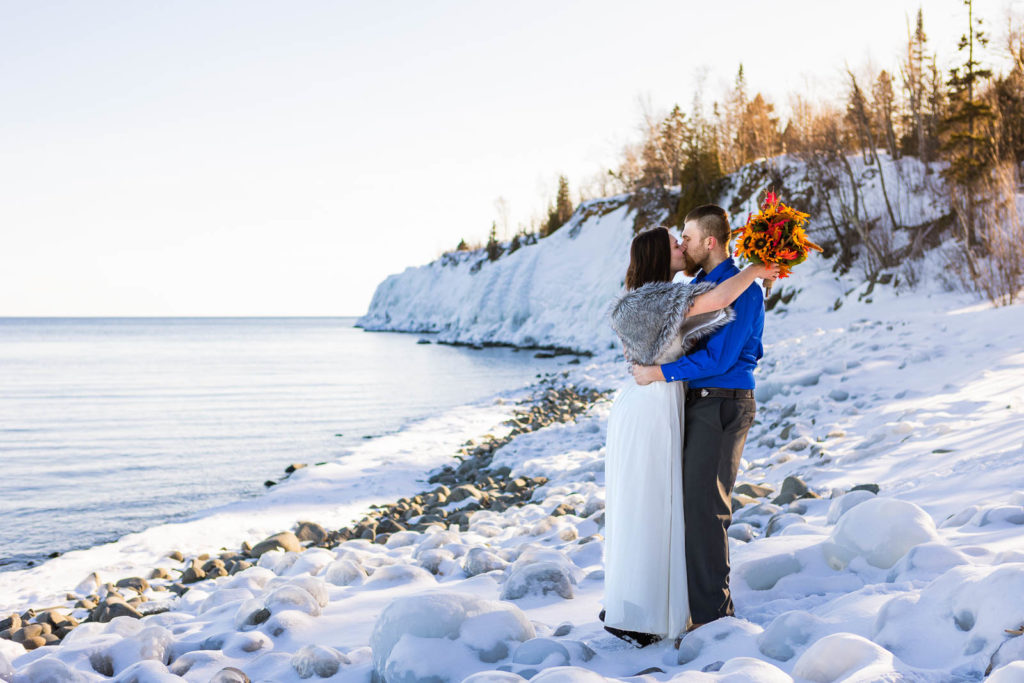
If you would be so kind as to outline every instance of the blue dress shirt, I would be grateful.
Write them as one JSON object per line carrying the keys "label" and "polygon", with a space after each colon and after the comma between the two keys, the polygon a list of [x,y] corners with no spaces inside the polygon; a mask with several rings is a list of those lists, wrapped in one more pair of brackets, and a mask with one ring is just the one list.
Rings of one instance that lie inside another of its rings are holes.
{"label": "blue dress shirt", "polygon": [[[733,304],[735,319],[706,340],[693,351],[674,362],[660,365],[666,381],[688,381],[691,388],[755,389],[753,373],[757,362],[763,355],[762,337],[764,324],[764,303],[762,291],[757,284],[752,284]],[[740,272],[732,259],[728,258],[708,273],[700,271],[694,279],[694,284],[705,281],[719,283]]]}

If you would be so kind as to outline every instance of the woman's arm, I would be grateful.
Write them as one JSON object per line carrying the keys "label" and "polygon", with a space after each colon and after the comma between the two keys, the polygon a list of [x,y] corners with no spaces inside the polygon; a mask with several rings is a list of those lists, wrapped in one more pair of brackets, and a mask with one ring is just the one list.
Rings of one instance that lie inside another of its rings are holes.
{"label": "woman's arm", "polygon": [[712,289],[695,297],[691,306],[685,317],[689,317],[722,309],[733,303],[757,278],[768,279],[773,279],[779,274],[779,267],[776,263],[769,265],[752,265],[735,275],[719,284]]}

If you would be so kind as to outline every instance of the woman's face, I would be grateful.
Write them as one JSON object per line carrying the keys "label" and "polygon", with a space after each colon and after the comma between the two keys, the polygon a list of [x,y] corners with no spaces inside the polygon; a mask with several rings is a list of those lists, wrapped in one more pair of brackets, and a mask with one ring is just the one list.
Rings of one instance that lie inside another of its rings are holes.
{"label": "woman's face", "polygon": [[669,231],[668,236],[670,251],[670,268],[673,276],[677,273],[685,270],[685,253],[679,241]]}

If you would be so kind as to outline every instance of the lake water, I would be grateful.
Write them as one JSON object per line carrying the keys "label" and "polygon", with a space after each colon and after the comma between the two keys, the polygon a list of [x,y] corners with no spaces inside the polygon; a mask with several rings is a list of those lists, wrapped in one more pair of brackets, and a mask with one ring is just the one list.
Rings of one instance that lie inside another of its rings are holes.
{"label": "lake water", "polygon": [[189,517],[202,510],[263,492],[265,479],[278,480],[289,463],[313,463],[343,458],[352,446],[426,416],[530,384],[537,374],[559,369],[571,358],[535,359],[533,353],[503,348],[474,349],[417,343],[422,335],[369,333],[354,327],[355,318],[180,318],[0,319],[0,571],[28,567],[50,554],[99,544],[158,523]]}

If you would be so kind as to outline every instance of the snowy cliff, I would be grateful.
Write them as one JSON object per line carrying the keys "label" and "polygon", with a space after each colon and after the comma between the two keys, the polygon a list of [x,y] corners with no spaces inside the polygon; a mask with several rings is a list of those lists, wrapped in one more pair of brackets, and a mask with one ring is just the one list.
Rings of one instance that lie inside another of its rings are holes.
{"label": "snowy cliff", "polygon": [[[369,308],[358,324],[368,330],[438,333],[440,341],[476,344],[496,343],[527,347],[557,347],[597,353],[618,346],[604,316],[610,302],[621,290],[628,261],[628,247],[637,226],[665,222],[678,200],[678,190],[668,189],[651,203],[626,194],[582,203],[565,226],[548,237],[491,260],[483,250],[450,253],[429,264],[392,275],[378,286]],[[858,155],[826,166],[810,166],[789,156],[749,165],[725,179],[718,203],[729,210],[737,226],[756,208],[763,191],[770,186],[796,206],[813,214],[808,232],[837,259],[842,257],[844,239],[848,254],[870,261],[870,252],[857,244],[855,224],[870,231],[871,239],[886,253],[900,254],[916,240],[938,235],[930,228],[940,223],[949,210],[942,182],[934,166],[930,169],[911,157],[893,161],[881,154],[881,171]],[[796,278],[779,283],[795,294],[810,282]],[[866,265],[852,272],[855,278],[879,264]]]}

